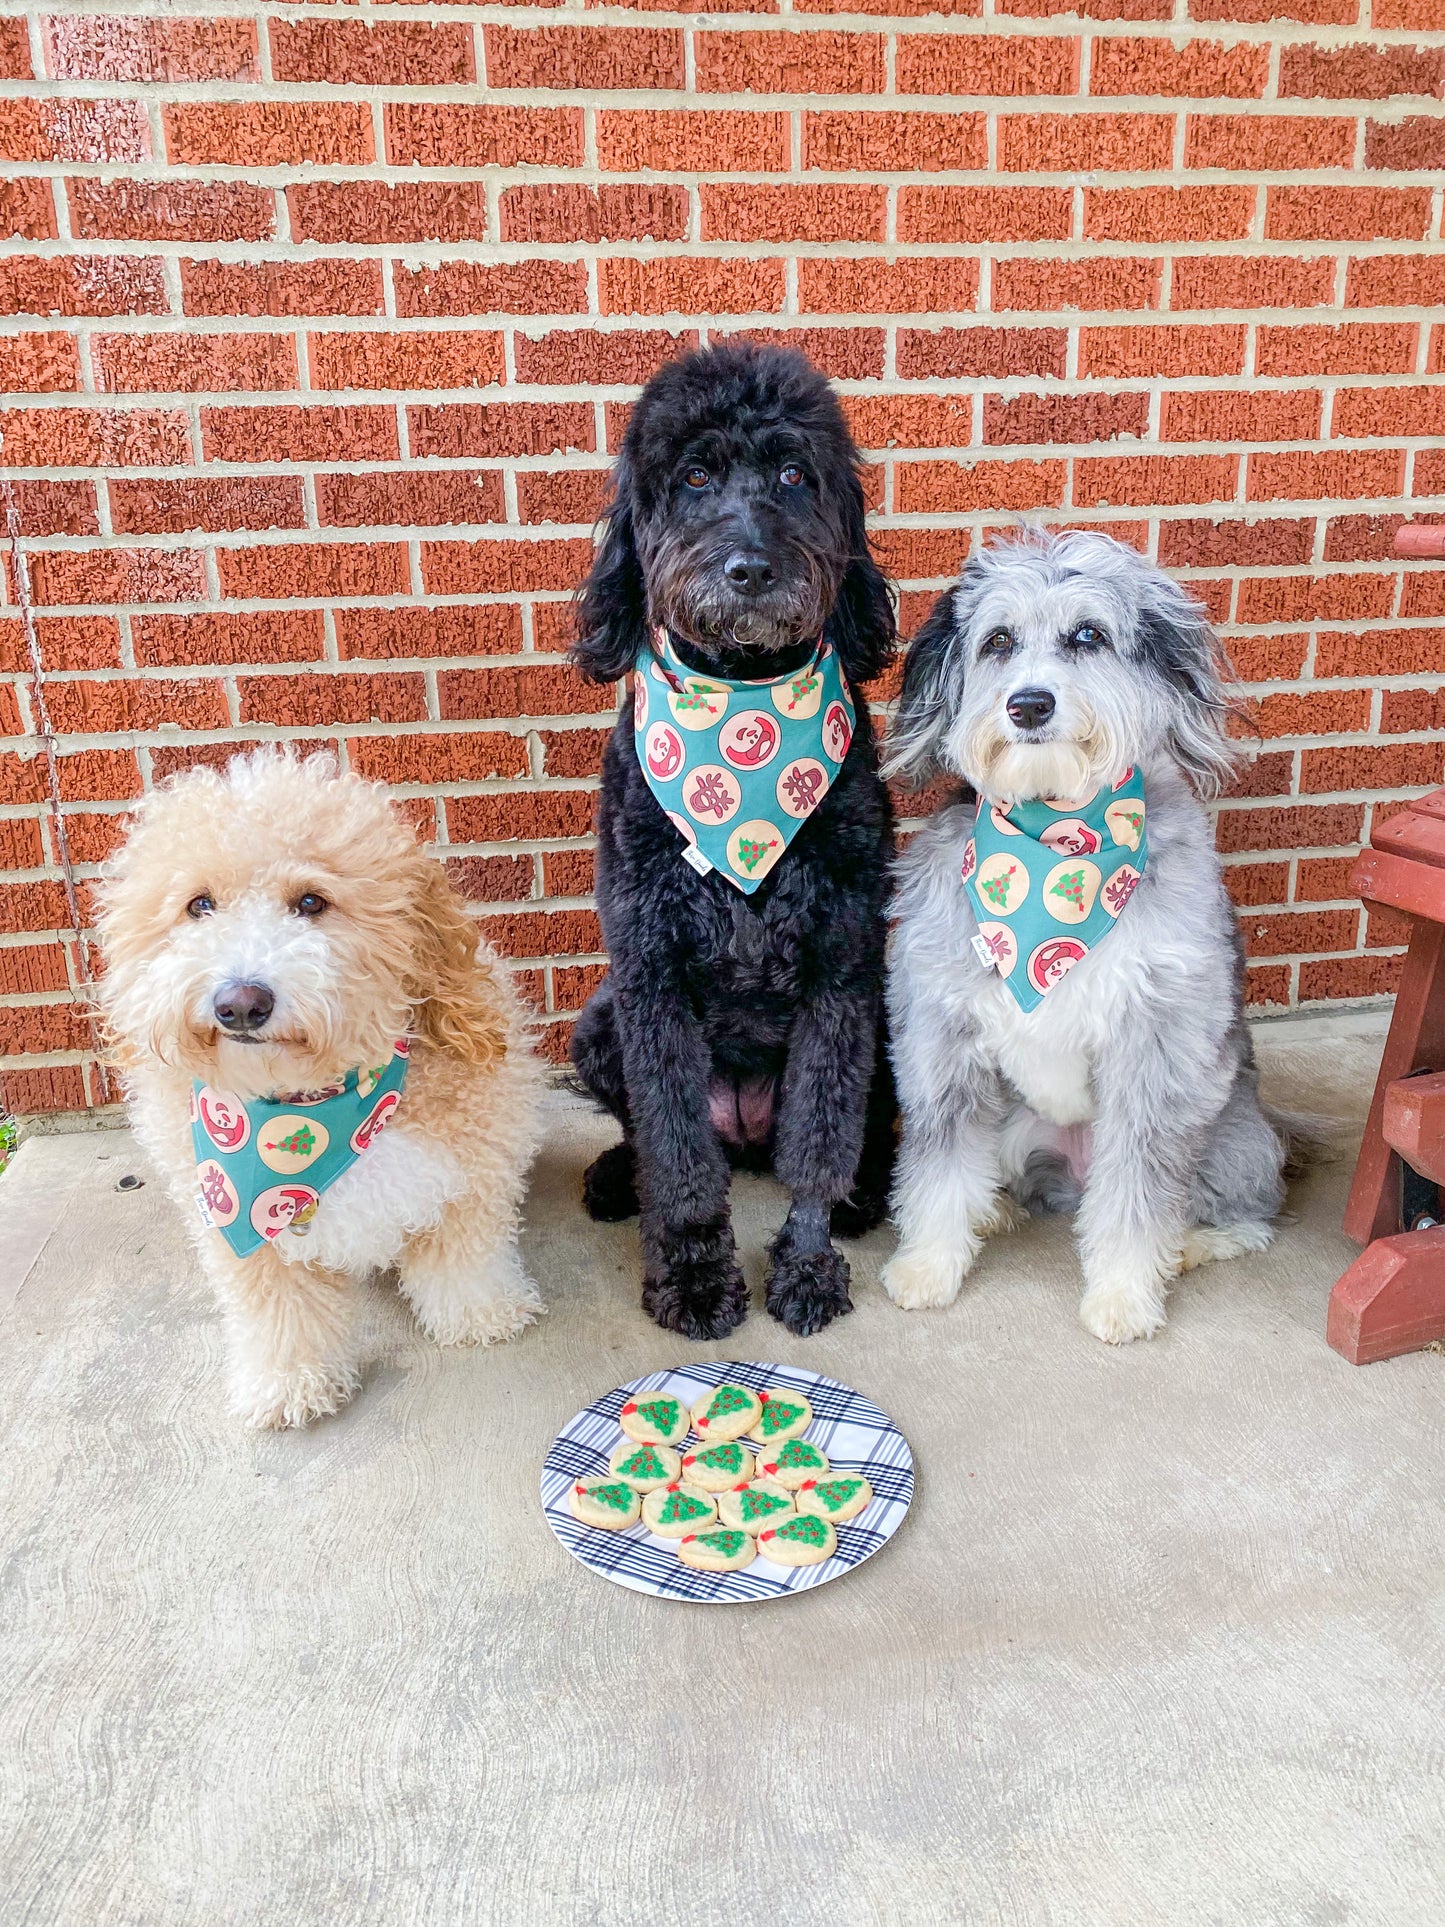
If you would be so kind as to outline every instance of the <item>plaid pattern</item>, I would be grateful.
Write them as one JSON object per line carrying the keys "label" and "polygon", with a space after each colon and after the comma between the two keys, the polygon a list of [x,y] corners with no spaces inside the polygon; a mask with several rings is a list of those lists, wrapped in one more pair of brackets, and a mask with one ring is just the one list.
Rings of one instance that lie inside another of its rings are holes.
{"label": "plaid pattern", "polygon": [[[899,1527],[911,1502],[914,1482],[911,1452],[901,1433],[883,1411],[846,1385],[804,1370],[757,1362],[709,1361],[681,1370],[656,1372],[614,1389],[577,1414],[558,1435],[546,1457],[541,1478],[541,1498],[547,1521],[565,1548],[591,1570],[634,1591],[707,1604],[767,1599],[813,1587],[838,1577],[873,1554]],[[778,1386],[806,1394],[815,1416],[804,1437],[825,1451],[836,1471],[865,1474],[873,1487],[874,1499],[855,1519],[837,1526],[837,1553],[819,1565],[788,1569],[760,1559],[741,1571],[720,1573],[695,1571],[678,1560],[674,1542],[653,1537],[640,1522],[621,1533],[582,1526],[570,1513],[566,1497],[574,1481],[606,1474],[608,1455],[622,1437],[618,1416],[626,1400],[659,1391],[679,1396],[688,1407],[724,1379],[758,1390]]]}

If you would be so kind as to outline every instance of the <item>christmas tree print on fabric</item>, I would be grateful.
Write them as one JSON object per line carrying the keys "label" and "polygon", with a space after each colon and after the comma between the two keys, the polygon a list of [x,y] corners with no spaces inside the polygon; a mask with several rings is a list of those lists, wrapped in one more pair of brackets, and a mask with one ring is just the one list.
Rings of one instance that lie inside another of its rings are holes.
{"label": "christmas tree print on fabric", "polygon": [[1077,909],[1082,908],[1085,892],[1085,873],[1081,868],[1066,873],[1057,880],[1052,887],[1052,893],[1066,900]]}
{"label": "christmas tree print on fabric", "polygon": [[1018,871],[1016,866],[1001,872],[996,873],[983,881],[981,887],[991,903],[998,909],[1006,911],[1009,907],[1009,899]]}

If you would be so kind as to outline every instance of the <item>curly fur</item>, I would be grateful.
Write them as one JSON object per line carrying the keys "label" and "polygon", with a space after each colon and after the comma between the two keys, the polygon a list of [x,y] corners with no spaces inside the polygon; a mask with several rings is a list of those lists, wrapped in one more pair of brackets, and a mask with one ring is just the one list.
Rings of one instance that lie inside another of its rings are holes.
{"label": "curly fur", "polygon": [[[774,1169],[793,1194],[788,1219],[769,1253],[767,1308],[795,1332],[813,1332],[850,1307],[847,1263],[830,1242],[829,1228],[859,1231],[881,1218],[891,1165],[895,1110],[880,1017],[891,813],[879,776],[866,705],[858,696],[858,726],[847,758],[826,799],[755,894],[745,897],[716,875],[698,876],[680,859],[681,842],[640,772],[626,709],[604,755],[599,821],[598,900],[611,969],[577,1024],[572,1058],[583,1083],[619,1120],[625,1137],[588,1170],[583,1196],[595,1219],[617,1220],[641,1208],[645,1306],[662,1325],[697,1338],[722,1337],[746,1316],[746,1296],[726,1205],[730,1164]],[[655,625],[665,625],[688,666],[734,679],[773,678],[803,665],[824,625],[854,692],[889,661],[896,637],[887,585],[868,553],[856,452],[836,399],[824,379],[797,353],[730,344],[687,357],[660,371],[633,409],[594,566],[579,596],[575,661],[585,676],[604,683],[630,672]],[[743,594],[728,580],[728,562],[739,553],[765,559],[772,579]],[[705,473],[706,487],[689,487],[689,470]]]}
{"label": "curly fur", "polygon": [[[394,1265],[421,1327],[440,1343],[473,1344],[513,1335],[541,1308],[514,1250],[519,1205],[537,1133],[537,1076],[507,972],[380,786],[338,774],[333,760],[265,750],[232,762],[226,774],[195,768],[143,799],[102,883],[103,1012],[138,1137],[167,1179],[227,1318],[232,1405],[253,1426],[295,1425],[336,1409],[358,1386],[350,1280]],[[312,1087],[386,1056],[403,1033],[414,1039],[404,1100],[391,1127],[325,1194],[304,1246],[279,1241],[241,1260],[197,1219],[189,1108],[193,1077],[252,1098],[279,1089]],[[234,982],[265,984],[276,1006],[254,1043],[226,1035],[212,1009],[218,993]],[[323,914],[305,918],[292,907],[308,891],[326,900]],[[204,892],[215,910],[195,918],[186,907]]]}

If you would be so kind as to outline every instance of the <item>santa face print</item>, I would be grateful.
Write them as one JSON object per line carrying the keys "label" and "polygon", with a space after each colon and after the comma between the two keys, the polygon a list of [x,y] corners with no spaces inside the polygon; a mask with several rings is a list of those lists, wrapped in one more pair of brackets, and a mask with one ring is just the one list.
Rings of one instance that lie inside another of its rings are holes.
{"label": "santa face print", "polygon": [[1056,851],[1061,855],[1088,856],[1097,852],[1101,846],[1102,840],[1099,834],[1078,818],[1066,818],[1045,828],[1040,834],[1039,841],[1047,848]]}
{"label": "santa face print", "polygon": [[825,752],[834,762],[841,764],[846,757],[852,738],[852,723],[844,707],[839,702],[831,702],[826,710],[823,725],[823,744]]}
{"label": "santa face print", "polygon": [[646,733],[644,741],[644,755],[649,771],[660,782],[670,781],[681,769],[685,759],[682,741],[677,731],[666,722],[658,721]]}
{"label": "santa face print", "polygon": [[244,1106],[232,1093],[205,1086],[195,1096],[197,1115],[206,1134],[215,1146],[225,1152],[234,1152],[244,1146],[250,1136],[250,1121]]}
{"label": "santa face print", "polygon": [[777,754],[781,744],[781,730],[777,720],[759,709],[742,712],[726,722],[719,735],[719,749],[725,761],[734,769],[749,770],[765,767]]}
{"label": "santa face print", "polygon": [[357,1127],[350,1140],[351,1149],[359,1154],[367,1150],[384,1128],[400,1102],[400,1092],[394,1090],[388,1092],[381,1097],[361,1125]]}
{"label": "santa face print", "polygon": [[252,1228],[268,1242],[272,1242],[284,1232],[295,1226],[309,1222],[320,1202],[319,1194],[306,1185],[282,1184],[263,1191],[253,1203],[250,1215]]}
{"label": "santa face print", "polygon": [[1049,940],[1035,948],[1029,958],[1027,969],[1029,980],[1037,991],[1046,992],[1059,982],[1067,972],[1087,954],[1085,944],[1074,939],[1060,938]]}

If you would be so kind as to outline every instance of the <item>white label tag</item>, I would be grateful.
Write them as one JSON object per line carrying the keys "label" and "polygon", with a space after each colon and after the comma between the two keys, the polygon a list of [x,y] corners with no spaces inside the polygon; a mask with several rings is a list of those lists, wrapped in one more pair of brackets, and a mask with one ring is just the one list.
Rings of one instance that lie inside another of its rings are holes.
{"label": "white label tag", "polygon": [[698,874],[709,874],[714,866],[696,845],[684,845],[682,853],[684,859]]}
{"label": "white label tag", "polygon": [[971,940],[971,944],[982,966],[987,970],[997,970],[997,959],[984,936],[976,933]]}
{"label": "white label tag", "polygon": [[202,1195],[199,1191],[195,1196],[195,1202],[200,1216],[207,1229],[214,1228],[214,1221]]}

